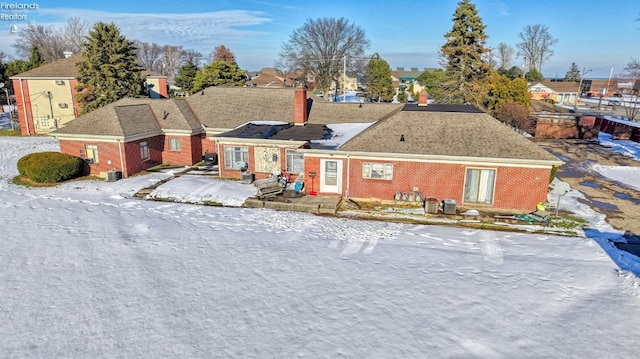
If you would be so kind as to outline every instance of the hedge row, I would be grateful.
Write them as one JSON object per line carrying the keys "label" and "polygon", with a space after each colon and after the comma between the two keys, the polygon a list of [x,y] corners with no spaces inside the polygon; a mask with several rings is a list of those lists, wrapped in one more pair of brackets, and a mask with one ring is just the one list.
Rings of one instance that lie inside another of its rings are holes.
{"label": "hedge row", "polygon": [[40,152],[26,155],[18,160],[17,167],[19,174],[39,183],[50,183],[59,182],[81,176],[83,171],[84,161],[78,157],[57,152]]}

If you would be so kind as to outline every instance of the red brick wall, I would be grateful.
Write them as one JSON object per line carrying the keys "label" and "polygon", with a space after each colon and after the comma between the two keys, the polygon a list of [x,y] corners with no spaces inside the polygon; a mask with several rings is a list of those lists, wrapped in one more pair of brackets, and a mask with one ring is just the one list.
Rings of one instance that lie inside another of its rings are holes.
{"label": "red brick wall", "polygon": [[[186,136],[166,135],[164,139],[164,151],[162,157],[162,162],[167,164],[186,165],[191,165],[201,161],[203,153],[202,148],[202,140],[200,135]],[[180,151],[170,151],[170,138],[180,138]]]}
{"label": "red brick wall", "polygon": [[[221,144],[219,147],[220,153],[218,153],[219,173],[221,178],[240,179],[242,178],[242,171],[232,169],[224,168],[224,149],[226,145]],[[269,147],[271,146],[260,145],[260,146],[241,144],[231,145],[232,146],[247,147],[248,149],[248,156],[249,160],[248,165],[248,171],[254,173],[256,179],[261,179],[269,177],[270,173],[266,172],[256,172],[255,167],[255,159],[254,154],[255,147]],[[294,149],[298,147],[285,148],[280,146],[278,153],[280,160],[281,169],[286,169],[286,151],[289,149]]]}
{"label": "red brick wall", "polygon": [[[35,129],[29,96],[28,81],[26,80],[22,80],[22,90],[20,86],[20,80],[15,79],[11,81],[14,91],[16,108],[18,115],[18,119],[22,136],[36,134]],[[23,93],[24,95],[24,102],[23,99]]]}
{"label": "red brick wall", "polygon": [[[343,159],[343,170],[342,195],[346,195],[345,191],[349,189],[349,198],[368,200],[393,200],[397,191],[404,192],[411,192],[415,186],[425,197],[435,197],[440,200],[447,199],[453,199],[460,205],[476,208],[489,207],[498,209],[531,211],[536,209],[537,202],[545,201],[550,177],[551,169],[472,166],[460,164],[432,163],[400,161],[374,161],[358,159]],[[467,168],[485,168],[496,169],[496,180],[493,205],[463,204],[465,174]],[[393,180],[362,178],[362,166],[363,162],[390,163],[394,165]],[[334,195],[320,192],[320,158],[312,157],[305,157],[305,173],[316,172],[312,189],[322,195]],[[312,191],[311,177],[305,175],[305,187],[307,191]],[[347,182],[347,171],[349,167],[350,177]]]}
{"label": "red brick wall", "polygon": [[[85,150],[85,145],[96,145],[98,150],[98,162],[90,164],[90,174],[97,176],[112,169],[118,170],[122,170],[120,158],[120,153],[118,143],[110,142],[74,141],[73,140],[59,140],[60,152],[84,158]],[[108,163],[110,159],[112,163],[110,167]],[[126,171],[123,171],[123,175],[126,176]]]}
{"label": "red brick wall", "polygon": [[[125,169],[122,176],[127,177],[162,163],[164,140],[164,136],[156,136],[147,139],[130,142],[125,143],[123,147]],[[141,149],[140,144],[143,142],[147,142],[149,153],[149,158],[143,161],[141,155]]]}

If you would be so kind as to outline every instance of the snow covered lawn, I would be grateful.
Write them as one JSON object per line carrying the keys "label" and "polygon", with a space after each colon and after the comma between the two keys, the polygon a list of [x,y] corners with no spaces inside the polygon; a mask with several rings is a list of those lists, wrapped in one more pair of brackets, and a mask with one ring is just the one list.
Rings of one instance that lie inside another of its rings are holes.
{"label": "snow covered lawn", "polygon": [[[49,188],[25,188],[10,184],[18,157],[30,152],[57,149],[54,140],[40,138],[0,138],[0,220],[3,224],[0,246],[0,353],[6,358],[95,358],[99,357],[174,358],[640,358],[640,280],[630,272],[639,258],[614,249],[606,239],[622,236],[594,216],[594,237],[564,237],[344,219],[262,209],[227,208],[133,199],[134,192],[171,175],[152,174],[114,182],[82,181]],[[562,203],[591,215],[568,194]]]}

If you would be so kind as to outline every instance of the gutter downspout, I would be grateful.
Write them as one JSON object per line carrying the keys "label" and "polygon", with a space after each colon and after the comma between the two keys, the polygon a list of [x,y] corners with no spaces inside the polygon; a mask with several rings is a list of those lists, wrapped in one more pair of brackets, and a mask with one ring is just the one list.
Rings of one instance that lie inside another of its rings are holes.
{"label": "gutter downspout", "polygon": [[[122,150],[122,142],[119,140],[117,140],[118,144],[119,150],[120,161],[121,169],[123,172],[123,177],[125,172],[124,170],[124,166]],[[127,176],[128,178],[128,174],[127,172]]]}
{"label": "gutter downspout", "polygon": [[29,136],[31,135],[30,130],[27,113],[26,109],[26,105],[25,100],[22,79],[19,79],[21,95],[22,99],[24,115],[27,133]]}
{"label": "gutter downspout", "polygon": [[221,174],[220,165],[220,145],[218,141],[214,139],[216,147],[216,151],[218,158],[218,164],[219,168],[218,172],[219,178],[222,178]]}
{"label": "gutter downspout", "polygon": [[350,181],[350,156],[351,155],[347,154],[347,181],[346,186],[345,199],[347,200],[349,199]]}

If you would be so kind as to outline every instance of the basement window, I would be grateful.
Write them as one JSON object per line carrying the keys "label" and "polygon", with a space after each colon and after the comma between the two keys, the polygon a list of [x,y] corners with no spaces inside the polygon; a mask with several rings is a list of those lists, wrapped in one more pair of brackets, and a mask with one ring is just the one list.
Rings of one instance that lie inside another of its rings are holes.
{"label": "basement window", "polygon": [[393,164],[387,163],[368,163],[363,163],[362,177],[368,179],[374,179],[393,180]]}

